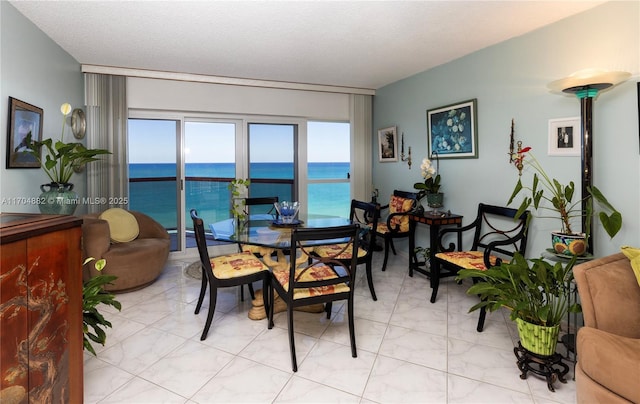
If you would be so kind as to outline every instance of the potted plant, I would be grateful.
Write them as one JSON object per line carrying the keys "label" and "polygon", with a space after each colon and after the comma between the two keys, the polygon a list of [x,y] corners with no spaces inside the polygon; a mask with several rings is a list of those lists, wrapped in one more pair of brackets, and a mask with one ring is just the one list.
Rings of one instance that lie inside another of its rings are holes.
{"label": "potted plant", "polygon": [[440,182],[441,178],[431,160],[427,158],[424,158],[420,167],[422,176],[424,180],[423,182],[418,182],[414,184],[414,189],[420,190],[419,195],[419,199],[426,195],[428,206],[432,208],[434,212],[439,208],[443,206],[443,193],[439,192],[441,186]]}
{"label": "potted plant", "polygon": [[[122,305],[115,299],[115,295],[104,291],[103,286],[114,281],[117,277],[113,275],[96,275],[83,284],[83,347],[94,355],[97,355],[91,343],[91,341],[104,345],[106,341],[106,332],[102,329],[113,325],[101,315],[96,307],[100,304],[104,304],[115,308],[120,311]],[[100,271],[106,266],[106,259],[101,259],[94,263],[95,269]],[[85,260],[84,265],[95,260],[92,256]]]}
{"label": "potted plant", "polygon": [[[519,148],[514,159],[514,163],[518,169],[519,175],[518,181],[508,202],[510,205],[521,191],[528,192],[520,204],[516,218],[532,205],[538,212],[554,212],[549,216],[541,215],[537,217],[552,217],[560,219],[561,227],[559,231],[552,234],[552,246],[555,253],[567,255],[581,255],[585,253],[589,237],[590,222],[594,211],[593,199],[597,202],[601,209],[598,216],[601,225],[610,237],[614,237],[619,231],[622,225],[622,215],[609,202],[599,189],[593,186],[588,189],[588,195],[583,197],[587,202],[586,211],[582,211],[582,199],[574,200],[575,186],[572,181],[566,186],[547,174],[540,163],[530,151],[531,147]],[[575,233],[572,228],[572,220],[584,217],[586,218],[586,233]],[[531,186],[524,186],[522,182],[522,170],[527,167],[531,168],[534,172]]]}
{"label": "potted plant", "polygon": [[231,181],[228,188],[231,192],[231,196],[232,200],[230,213],[236,220],[240,222],[244,221],[247,217],[247,213],[245,207],[245,201],[248,195],[248,188],[250,184],[250,179],[242,179],[238,178]]}
{"label": "potted plant", "polygon": [[574,256],[568,263],[558,262],[552,264],[542,259],[527,260],[517,252],[512,260],[484,271],[474,270],[459,270],[456,280],[460,281],[471,277],[475,282],[466,292],[471,295],[479,295],[482,301],[470,308],[470,312],[483,307],[487,310],[494,311],[504,307],[510,310],[510,318],[517,323],[521,343],[528,351],[545,356],[552,355],[555,351],[561,322],[568,312],[580,312],[580,306],[576,303],[569,305],[571,292],[570,283],[573,276],[572,269],[576,261]]}
{"label": "potted plant", "polygon": [[63,116],[61,139],[55,142],[50,138],[39,141],[33,141],[31,132],[27,136],[27,151],[37,159],[45,173],[52,183],[40,185],[41,193],[38,205],[42,213],[52,213],[73,214],[77,205],[77,195],[73,190],[73,185],[70,180],[74,172],[78,172],[88,163],[99,159],[98,155],[111,154],[105,149],[88,149],[79,142],[64,143],[64,135],[67,115],[71,114],[72,108],[70,104],[64,102],[60,109]]}

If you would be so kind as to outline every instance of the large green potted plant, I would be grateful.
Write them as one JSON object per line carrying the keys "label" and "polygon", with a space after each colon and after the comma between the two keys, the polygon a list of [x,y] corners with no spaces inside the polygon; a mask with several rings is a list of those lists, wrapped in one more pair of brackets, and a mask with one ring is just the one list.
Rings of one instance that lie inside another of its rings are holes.
{"label": "large green potted plant", "polygon": [[[112,327],[112,325],[98,310],[98,305],[103,304],[108,306],[112,306],[118,310],[121,310],[121,303],[115,300],[115,296],[111,293],[104,291],[103,287],[117,278],[116,276],[102,274],[93,277],[84,283],[83,288],[83,347],[94,355],[97,355],[90,341],[104,345],[106,341],[106,327]],[[106,259],[95,260],[94,265],[96,270],[100,271],[106,266]],[[96,259],[92,257],[85,259],[83,266]]]}
{"label": "large green potted plant", "polygon": [[73,184],[69,183],[73,174],[80,171],[87,163],[99,160],[98,156],[111,153],[103,149],[89,149],[79,142],[64,143],[64,136],[67,117],[73,109],[69,103],[63,103],[60,109],[63,116],[61,138],[54,143],[52,137],[41,141],[33,141],[31,132],[26,137],[27,151],[37,159],[45,173],[52,183],[40,185],[41,193],[38,205],[42,213],[73,214],[77,205],[77,195],[73,190]]}
{"label": "large green potted plant", "polygon": [[470,312],[484,307],[489,311],[494,311],[504,307],[510,310],[510,318],[517,323],[522,345],[527,350],[542,355],[552,355],[555,351],[561,320],[570,312],[580,312],[579,304],[569,304],[571,291],[570,282],[573,276],[572,269],[576,261],[576,256],[568,262],[551,263],[543,259],[526,259],[517,252],[512,260],[484,271],[474,270],[460,270],[457,277],[458,281],[470,278],[476,281],[466,292],[471,295],[479,295],[482,301],[470,308]]}
{"label": "large green potted plant", "polygon": [[[555,253],[569,256],[574,255],[579,256],[585,254],[589,236],[588,232],[591,227],[591,219],[595,210],[594,199],[600,209],[598,216],[599,222],[610,237],[614,237],[622,227],[622,214],[616,210],[598,188],[593,186],[588,189],[588,194],[582,199],[578,198],[574,200],[575,186],[573,182],[566,185],[551,177],[547,174],[540,163],[530,151],[530,146],[518,150],[514,157],[514,163],[519,172],[518,181],[507,204],[511,204],[521,192],[526,194],[518,208],[517,217],[532,206],[538,212],[538,217],[549,217],[559,219],[561,227],[557,232],[552,233],[552,247]],[[586,226],[585,233],[576,233],[572,228],[572,221],[585,216]],[[530,187],[522,184],[522,172],[528,168],[534,173]],[[582,200],[586,200],[586,211],[582,210]]]}

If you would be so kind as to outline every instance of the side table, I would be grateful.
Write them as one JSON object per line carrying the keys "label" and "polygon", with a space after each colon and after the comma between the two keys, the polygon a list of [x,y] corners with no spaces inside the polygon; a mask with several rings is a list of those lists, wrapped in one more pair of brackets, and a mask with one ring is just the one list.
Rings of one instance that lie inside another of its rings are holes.
{"label": "side table", "polygon": [[[461,226],[463,216],[444,212],[434,214],[430,212],[426,212],[422,215],[414,214],[409,214],[409,276],[413,276],[414,271],[419,272],[429,277],[430,273],[427,269],[427,262],[419,262],[415,250],[415,231],[418,223],[426,224],[430,226],[430,252],[433,257],[438,250],[438,235],[440,227],[444,225],[452,225]],[[458,245],[461,245],[461,236],[459,233],[458,238]]]}

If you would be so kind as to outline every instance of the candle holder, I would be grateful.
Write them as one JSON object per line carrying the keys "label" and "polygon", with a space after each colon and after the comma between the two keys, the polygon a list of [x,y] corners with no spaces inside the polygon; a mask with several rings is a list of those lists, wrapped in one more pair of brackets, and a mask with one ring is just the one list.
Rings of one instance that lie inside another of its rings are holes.
{"label": "candle holder", "polygon": [[411,155],[411,148],[409,145],[408,150],[408,154],[405,158],[404,147],[404,132],[402,132],[401,139],[401,151],[400,160],[403,162],[407,162],[409,169],[411,169],[412,160]]}

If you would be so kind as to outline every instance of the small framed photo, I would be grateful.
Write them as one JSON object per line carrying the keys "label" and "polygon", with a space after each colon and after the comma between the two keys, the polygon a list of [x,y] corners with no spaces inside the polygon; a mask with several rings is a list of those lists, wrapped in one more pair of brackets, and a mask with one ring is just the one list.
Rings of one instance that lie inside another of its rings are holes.
{"label": "small framed photo", "polygon": [[571,118],[549,119],[548,155],[553,156],[580,156],[581,152],[581,122],[580,117],[571,117]]}
{"label": "small framed photo", "polygon": [[438,158],[478,158],[477,119],[477,100],[473,99],[468,101],[458,103],[433,109],[427,111],[428,155],[430,156],[437,152]]}
{"label": "small framed photo", "polygon": [[9,114],[7,136],[7,153],[6,168],[40,168],[40,164],[38,160],[28,152],[26,141],[27,136],[30,132],[33,141],[42,141],[42,133],[43,110],[40,108],[14,98],[9,96]]}
{"label": "small framed photo", "polygon": [[397,130],[396,126],[390,127],[378,130],[378,141],[379,145],[378,149],[379,153],[379,162],[398,162],[398,155]]}

